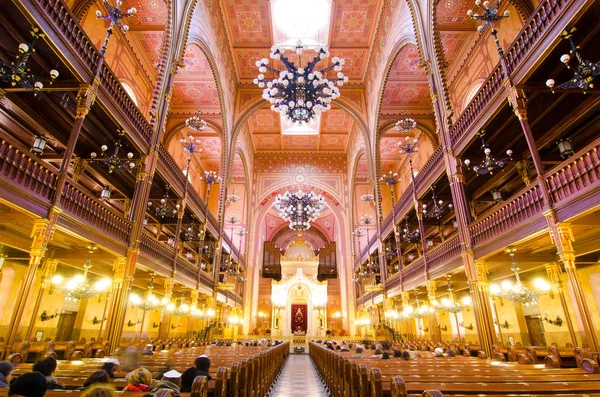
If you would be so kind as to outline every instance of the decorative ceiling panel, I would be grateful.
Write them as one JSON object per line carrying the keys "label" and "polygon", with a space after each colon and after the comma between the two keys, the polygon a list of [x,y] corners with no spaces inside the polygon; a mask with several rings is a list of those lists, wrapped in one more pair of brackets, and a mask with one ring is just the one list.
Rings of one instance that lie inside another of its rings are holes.
{"label": "decorative ceiling panel", "polygon": [[446,61],[448,62],[450,70],[452,70],[458,66],[456,61],[460,61],[464,56],[470,45],[476,37],[476,33],[472,32],[453,32],[443,31],[441,34],[441,39]]}
{"label": "decorative ceiling panel", "polygon": [[323,151],[338,151],[343,152],[346,148],[348,139],[348,135],[333,135],[321,135],[320,140],[319,149]]}
{"label": "decorative ceiling panel", "polygon": [[175,82],[173,85],[173,95],[171,103],[174,108],[188,108],[199,109],[203,112],[220,112],[218,91],[215,82],[197,82],[187,81],[185,82]]}
{"label": "decorative ceiling panel", "polygon": [[253,135],[254,147],[256,151],[273,150],[281,150],[281,135],[277,134],[261,134],[259,135]]}
{"label": "decorative ceiling panel", "polygon": [[431,110],[432,108],[429,85],[426,81],[422,82],[388,81],[381,107],[382,112],[399,112],[406,109],[427,110]]}
{"label": "decorative ceiling panel", "polygon": [[269,2],[262,0],[228,0],[220,3],[224,6],[228,28],[233,46],[271,46],[271,21],[269,9]]}
{"label": "decorative ceiling panel", "polygon": [[376,24],[380,8],[378,0],[337,0],[333,2],[332,19],[332,31],[330,43],[331,47],[346,46],[370,46],[372,37],[376,28]]}
{"label": "decorative ceiling panel", "polygon": [[352,129],[353,120],[349,114],[346,111],[338,109],[332,109],[332,110],[322,113],[321,118],[321,133],[346,133]]}
{"label": "decorative ceiling panel", "polygon": [[202,152],[200,156],[204,159],[208,158],[215,159],[220,159],[222,146],[220,137],[217,136],[211,137],[202,136],[204,137],[194,137],[200,140],[200,145]]}
{"label": "decorative ceiling panel", "polygon": [[132,7],[136,7],[136,13],[127,19],[127,23],[132,26],[139,25],[164,25],[167,21],[168,11],[166,3],[164,0],[123,0],[123,5],[121,9],[126,10]]}
{"label": "decorative ceiling panel", "polygon": [[416,76],[425,76],[425,72],[424,68],[419,67],[419,55],[416,46],[411,45],[404,46],[395,59],[390,71],[388,79],[393,80]]}
{"label": "decorative ceiling panel", "polygon": [[149,68],[151,66],[155,69],[160,57],[160,50],[162,46],[162,41],[164,34],[163,32],[145,31],[130,31],[128,34],[131,41],[141,50],[136,53],[141,54],[142,61],[144,57],[144,54],[148,62],[147,64]]}
{"label": "decorative ceiling panel", "polygon": [[459,26],[468,28],[472,28],[476,25],[475,21],[467,17],[467,11],[475,6],[473,0],[440,0],[437,7],[437,20],[442,28]]}
{"label": "decorative ceiling panel", "polygon": [[177,76],[193,76],[196,79],[215,81],[209,63],[201,49],[196,45],[192,44],[187,47],[184,56],[184,66],[177,71]]}
{"label": "decorative ceiling panel", "polygon": [[293,135],[291,136],[281,136],[282,148],[285,150],[319,150],[319,136],[297,135]]}
{"label": "decorative ceiling panel", "polygon": [[281,126],[279,113],[273,111],[269,109],[259,109],[251,115],[248,119],[248,124],[252,133],[280,133]]}

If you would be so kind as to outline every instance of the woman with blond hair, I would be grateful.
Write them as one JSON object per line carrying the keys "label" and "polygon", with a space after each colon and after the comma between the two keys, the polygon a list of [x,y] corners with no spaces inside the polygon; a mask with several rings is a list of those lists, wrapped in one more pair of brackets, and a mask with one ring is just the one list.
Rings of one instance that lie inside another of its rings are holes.
{"label": "woman with blond hair", "polygon": [[152,375],[150,371],[145,368],[139,368],[133,371],[132,371],[129,377],[129,382],[127,386],[123,390],[124,392],[128,391],[135,392],[146,392],[150,390],[152,379]]}

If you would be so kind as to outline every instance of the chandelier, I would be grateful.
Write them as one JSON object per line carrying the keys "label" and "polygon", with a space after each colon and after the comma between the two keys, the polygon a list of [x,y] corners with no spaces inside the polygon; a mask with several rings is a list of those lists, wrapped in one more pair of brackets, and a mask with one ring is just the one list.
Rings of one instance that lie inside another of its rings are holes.
{"label": "chandelier", "polygon": [[325,202],[322,195],[318,195],[312,191],[306,192],[299,190],[295,193],[287,191],[282,195],[277,195],[273,204],[277,209],[281,218],[288,222],[290,229],[298,231],[303,231],[310,228],[310,222],[316,220],[325,206]]}
{"label": "chandelier", "polygon": [[232,193],[227,195],[226,198],[227,202],[231,203],[235,203],[239,201],[240,199],[240,197],[239,196],[235,194],[235,189],[232,189]]}
{"label": "chandelier", "polygon": [[[488,145],[483,138],[486,131],[482,130],[477,134],[481,139],[481,148],[483,151],[485,156],[481,163],[478,165],[473,166],[473,171],[478,175],[484,175],[488,174],[492,175],[501,171],[506,165],[507,161],[512,160],[513,151],[509,149],[506,152],[508,157],[503,159],[498,160],[494,158],[491,154],[491,150]],[[468,169],[470,169],[471,161],[465,158],[464,163]]]}
{"label": "chandelier", "polygon": [[106,279],[101,280],[92,285],[88,279],[89,269],[92,267],[91,262],[91,257],[93,253],[97,248],[93,243],[88,246],[88,257],[84,265],[84,271],[82,275],[75,277],[71,280],[62,288],[59,289],[66,294],[65,298],[67,301],[78,302],[81,300],[87,299],[103,292],[110,286],[110,280]]}
{"label": "chandelier", "polygon": [[144,312],[154,310],[161,306],[161,302],[154,296],[152,292],[154,288],[153,282],[155,277],[155,273],[152,273],[145,299],[143,300],[138,296],[134,294],[130,294],[130,299],[134,307],[136,307],[144,311]]}
{"label": "chandelier", "polygon": [[[170,191],[170,185],[166,185],[165,192],[163,196],[160,200],[160,206],[154,208],[155,215],[162,219],[166,217],[174,217],[177,213],[180,208],[180,204],[176,204],[173,209],[169,209],[168,204],[169,195]],[[152,203],[150,200],[148,203],[148,207],[152,207]]]}
{"label": "chandelier", "polygon": [[[316,49],[317,55],[306,66],[302,66],[302,53],[307,47],[299,39],[294,50],[298,58],[297,66],[284,55],[285,49],[275,46],[271,47],[270,57],[280,61],[285,66],[286,70],[281,71],[269,66],[269,60],[265,58],[256,62],[260,74],[254,80],[254,84],[264,89],[262,97],[270,102],[272,110],[286,115],[289,120],[296,123],[309,123],[314,116],[331,109],[331,101],[340,96],[339,88],[334,85],[342,86],[348,79],[341,70],[346,60],[335,57],[331,58],[332,65],[321,70],[314,70],[319,61],[328,57],[330,53],[326,47],[320,47]],[[265,74],[268,71],[275,73],[277,77],[271,81],[265,82]],[[337,72],[335,79],[331,81],[323,76],[330,70]]]}
{"label": "chandelier", "polygon": [[[14,61],[7,63],[0,61],[0,82],[5,83],[10,83],[11,87],[19,86],[26,89],[33,89],[34,96],[44,87],[43,82],[48,80],[32,74],[28,64],[35,51],[34,46],[37,39],[45,37],[39,28],[33,27],[30,32],[32,38],[28,44],[20,43],[18,47],[18,52]],[[49,84],[52,84],[59,74],[58,70],[52,69],[49,73],[50,77]]]}
{"label": "chandelier", "polygon": [[428,307],[426,304],[422,305],[420,304],[419,295],[418,291],[416,291],[416,309],[411,306],[406,306],[403,313],[404,317],[410,317],[418,319],[422,318],[427,317],[433,312],[433,309]]}
{"label": "chandelier", "polygon": [[492,6],[489,1],[476,0],[475,5],[482,9],[483,13],[480,15],[474,12],[470,8],[467,12],[467,14],[471,19],[485,22],[477,27],[478,32],[482,32],[491,26],[491,33],[494,38],[498,53],[501,57],[505,56],[497,35],[498,32],[493,23],[509,17],[509,10],[505,10],[502,16],[499,11],[501,0],[496,1]]}
{"label": "chandelier", "polygon": [[205,230],[198,225],[197,232],[195,225],[195,220],[196,219],[192,218],[192,222],[180,236],[181,240],[185,242],[196,241],[203,241],[204,237]]}
{"label": "chandelier", "polygon": [[[360,265],[358,270],[356,274],[356,278],[353,279],[354,283],[361,284],[365,278],[369,278],[371,274],[367,273],[367,269]],[[363,229],[359,227],[354,230],[352,234],[358,239],[358,247],[359,257],[361,254],[361,238],[366,235],[365,234],[364,229]]]}
{"label": "chandelier", "polygon": [[198,110],[195,114],[195,115],[188,118],[185,122],[186,127],[190,130],[194,132],[199,132],[204,131],[207,126],[207,125],[206,121],[201,118],[200,115],[200,110]]}
{"label": "chandelier", "polygon": [[447,275],[447,289],[449,297],[441,300],[441,306],[434,301],[434,305],[440,310],[455,314],[462,312],[466,308],[472,303],[470,297],[466,296],[459,302],[454,299],[452,285],[450,280],[452,275]]}
{"label": "chandelier", "polygon": [[394,127],[396,131],[404,132],[405,133],[410,131],[415,128],[416,128],[417,124],[415,120],[407,116],[406,112],[402,112],[401,115],[401,119],[396,122],[395,127]]}
{"label": "chandelier", "polygon": [[410,231],[409,225],[408,222],[408,218],[406,218],[405,221],[405,227],[401,236],[404,241],[410,243],[416,243],[420,241],[420,233],[418,229],[413,230],[415,231]]}
{"label": "chandelier", "polygon": [[427,203],[422,205],[423,209],[423,214],[428,218],[434,218],[440,220],[446,213],[448,211],[453,209],[453,204],[449,203],[446,207],[443,200],[438,200],[435,191],[435,186],[431,186],[432,194],[433,204],[432,208],[428,209]]}
{"label": "chandelier", "polygon": [[181,317],[189,314],[190,310],[190,307],[184,302],[185,296],[185,288],[183,288],[181,294],[180,301],[179,305],[175,308],[173,308],[173,314],[176,316]]}
{"label": "chandelier", "polygon": [[209,191],[210,191],[210,187],[214,184],[219,183],[221,182],[221,178],[217,175],[216,171],[209,171],[205,170],[204,173],[204,177],[201,176],[200,179],[204,181],[208,186]]}
{"label": "chandelier", "polygon": [[575,44],[572,38],[573,34],[576,30],[575,26],[564,30],[561,35],[562,39],[568,40],[570,44],[570,54],[563,54],[560,59],[563,64],[569,69],[571,69],[569,63],[574,55],[578,63],[573,69],[574,75],[570,81],[555,86],[555,81],[552,79],[547,80],[546,84],[554,93],[556,89],[560,90],[578,88],[585,94],[587,90],[594,87],[593,81],[600,75],[600,61],[596,62],[595,64],[590,61],[583,59],[579,51],[580,47]]}
{"label": "chandelier", "polygon": [[116,0],[116,6],[111,6],[108,2],[108,0],[102,0],[108,12],[107,15],[103,15],[101,11],[99,10],[96,11],[96,18],[106,20],[110,22],[106,37],[100,52],[101,56],[105,55],[108,43],[111,35],[112,35],[114,26],[121,28],[124,34],[129,30],[128,25],[121,24],[120,20],[127,17],[134,15],[137,11],[135,7],[132,7],[127,10],[127,12],[124,12],[119,9],[122,4],[122,0]]}
{"label": "chandelier", "polygon": [[495,284],[490,285],[490,291],[492,295],[508,300],[512,302],[519,303],[527,307],[538,304],[538,297],[547,294],[550,289],[550,285],[545,280],[539,279],[534,282],[538,289],[537,291],[532,291],[525,286],[520,279],[519,272],[519,268],[515,260],[514,256],[517,249],[513,247],[509,247],[504,251],[510,255],[512,263],[512,270],[515,276],[515,283],[506,280],[499,286]]}
{"label": "chandelier", "polygon": [[114,152],[110,156],[107,152],[108,146],[104,144],[100,147],[103,158],[99,159],[96,157],[98,156],[96,152],[90,152],[91,161],[99,161],[102,166],[106,167],[109,173],[116,171],[126,171],[136,167],[136,163],[130,159],[134,158],[132,152],[127,153],[125,158],[120,157],[120,152],[123,147],[122,137],[126,134],[125,130],[121,129],[117,130],[119,137],[115,144]]}
{"label": "chandelier", "polygon": [[360,197],[361,201],[366,202],[373,202],[374,200],[374,195],[368,191],[368,187],[366,188],[365,189],[365,194],[364,194]]}

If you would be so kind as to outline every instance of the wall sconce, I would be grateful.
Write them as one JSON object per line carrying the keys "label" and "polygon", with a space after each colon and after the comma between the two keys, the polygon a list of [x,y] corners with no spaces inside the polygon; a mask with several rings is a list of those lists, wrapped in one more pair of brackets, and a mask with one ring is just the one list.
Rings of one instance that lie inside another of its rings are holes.
{"label": "wall sconce", "polygon": [[174,241],[173,237],[168,237],[167,243],[169,246],[173,246],[174,242]]}
{"label": "wall sconce", "polygon": [[459,324],[461,327],[467,330],[471,330],[470,331],[474,330],[474,328],[471,322],[468,326],[465,326],[464,323],[464,322],[463,322]]}
{"label": "wall sconce", "polygon": [[440,327],[440,330],[443,331],[447,331],[448,329],[446,325],[442,326],[444,327]]}
{"label": "wall sconce", "polygon": [[140,323],[140,320],[136,320],[138,321],[136,322],[135,323],[130,320],[128,320],[127,327],[132,327]]}
{"label": "wall sconce", "polygon": [[500,191],[495,189],[496,190],[492,190],[491,192],[493,200],[497,203],[501,202],[503,200],[502,195]]}
{"label": "wall sconce", "polygon": [[563,158],[567,158],[573,155],[574,153],[573,147],[569,138],[565,138],[567,139],[562,139],[557,142],[556,143],[560,152],[561,157]]}
{"label": "wall sconce", "polygon": [[106,317],[102,319],[98,319],[97,316],[94,316],[93,320],[92,318],[92,322],[95,326],[96,325],[98,324],[101,323],[107,319]]}
{"label": "wall sconce", "polygon": [[40,314],[41,321],[43,322],[51,320],[59,316],[58,309],[56,309],[55,313],[49,316],[45,310]]}
{"label": "wall sconce", "polygon": [[424,328],[423,326],[419,326],[419,330],[423,332],[429,332],[429,328],[427,327]]}
{"label": "wall sconce", "polygon": [[180,323],[176,325],[174,324],[171,325],[171,329],[176,329],[182,326],[182,324]]}
{"label": "wall sconce", "polygon": [[550,324],[555,326],[560,327],[563,325],[563,320],[559,317],[561,316],[557,316],[555,320],[549,319],[548,318],[546,314],[543,319],[545,321]]}
{"label": "wall sconce", "polygon": [[453,220],[452,223],[453,226],[456,230],[458,227],[458,222],[455,220]]}
{"label": "wall sconce", "polygon": [[427,239],[427,246],[428,248],[432,248],[434,246],[434,242],[433,239],[429,238],[431,239]]}
{"label": "wall sconce", "polygon": [[158,323],[158,324],[154,322],[152,325],[152,328],[159,328],[162,324],[162,322]]}
{"label": "wall sconce", "polygon": [[100,199],[106,202],[110,200],[111,194],[111,188],[107,186],[104,186],[101,192]]}
{"label": "wall sconce", "polygon": [[504,323],[500,323],[500,324],[496,321],[495,320],[495,324],[499,326],[501,328],[507,329],[509,328],[509,324],[506,319]]}
{"label": "wall sconce", "polygon": [[39,155],[43,154],[45,147],[47,143],[47,138],[43,137],[45,136],[40,136],[36,135],[34,138],[34,141],[30,151],[38,155]]}
{"label": "wall sconce", "polygon": [[148,222],[148,218],[146,216],[143,221],[143,226],[147,226]]}

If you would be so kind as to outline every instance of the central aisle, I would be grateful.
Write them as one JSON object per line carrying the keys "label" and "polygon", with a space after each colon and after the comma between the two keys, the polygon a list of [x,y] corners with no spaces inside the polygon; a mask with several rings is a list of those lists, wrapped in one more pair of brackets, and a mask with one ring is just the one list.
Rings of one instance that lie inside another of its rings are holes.
{"label": "central aisle", "polygon": [[311,360],[308,355],[297,355],[291,354],[285,364],[280,377],[278,381],[276,382],[270,397],[282,397],[293,396],[314,397],[329,396],[322,384],[315,368]]}

